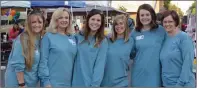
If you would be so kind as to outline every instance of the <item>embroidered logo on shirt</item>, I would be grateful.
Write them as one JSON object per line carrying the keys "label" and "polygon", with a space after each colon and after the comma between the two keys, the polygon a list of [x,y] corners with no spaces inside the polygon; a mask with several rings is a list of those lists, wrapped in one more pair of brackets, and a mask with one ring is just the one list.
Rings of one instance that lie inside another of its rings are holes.
{"label": "embroidered logo on shirt", "polygon": [[39,55],[39,52],[37,48],[35,51],[35,55]]}
{"label": "embroidered logo on shirt", "polygon": [[136,40],[139,40],[144,39],[144,35],[139,35],[141,36],[136,36]]}
{"label": "embroidered logo on shirt", "polygon": [[72,45],[76,45],[75,41],[72,39],[68,39],[69,41]]}

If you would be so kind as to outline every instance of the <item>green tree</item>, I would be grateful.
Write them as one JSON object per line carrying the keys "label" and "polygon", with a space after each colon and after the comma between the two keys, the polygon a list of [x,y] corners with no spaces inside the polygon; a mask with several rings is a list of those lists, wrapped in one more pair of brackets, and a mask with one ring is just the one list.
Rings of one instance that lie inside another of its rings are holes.
{"label": "green tree", "polygon": [[190,10],[192,14],[196,14],[196,1],[194,1],[194,3],[190,6],[188,10]]}
{"label": "green tree", "polygon": [[171,0],[165,0],[164,3],[164,7],[168,9],[170,4]]}
{"label": "green tree", "polygon": [[173,4],[169,4],[169,6],[168,10],[173,10],[177,12],[180,18],[182,18],[184,14],[181,9],[182,8],[180,8]]}
{"label": "green tree", "polygon": [[119,6],[119,10],[126,12],[128,10],[123,6]]}

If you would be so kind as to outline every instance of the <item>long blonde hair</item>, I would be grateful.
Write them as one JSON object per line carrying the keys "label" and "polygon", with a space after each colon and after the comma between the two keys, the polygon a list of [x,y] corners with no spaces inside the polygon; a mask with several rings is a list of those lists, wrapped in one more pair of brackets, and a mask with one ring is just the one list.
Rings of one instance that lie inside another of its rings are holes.
{"label": "long blonde hair", "polygon": [[31,24],[31,16],[36,15],[41,17],[43,21],[43,28],[41,32],[39,34],[40,38],[41,38],[44,32],[45,26],[45,20],[43,14],[39,11],[33,11],[29,13],[27,18],[25,22],[25,28],[23,33],[22,33],[20,38],[22,46],[22,51],[23,51],[22,53],[25,59],[25,62],[26,68],[29,72],[32,68],[32,64],[34,63],[34,56],[35,44],[35,40],[36,36],[35,38],[33,31],[32,33]]}
{"label": "long blonde hair", "polygon": [[114,42],[117,38],[117,34],[115,30],[115,26],[117,25],[117,21],[121,19],[122,20],[123,20],[125,28],[124,35],[124,39],[126,43],[129,39],[129,35],[130,31],[127,23],[128,20],[125,15],[117,15],[114,20],[113,23],[113,28],[111,37],[111,41]]}
{"label": "long blonde hair", "polygon": [[57,21],[62,15],[64,12],[65,10],[69,15],[69,22],[68,26],[65,31],[67,35],[68,34],[73,34],[74,32],[71,27],[72,24],[71,15],[67,8],[59,8],[57,9],[56,9],[52,15],[52,16],[49,27],[47,30],[48,31],[46,32],[57,33],[57,25],[58,27]]}

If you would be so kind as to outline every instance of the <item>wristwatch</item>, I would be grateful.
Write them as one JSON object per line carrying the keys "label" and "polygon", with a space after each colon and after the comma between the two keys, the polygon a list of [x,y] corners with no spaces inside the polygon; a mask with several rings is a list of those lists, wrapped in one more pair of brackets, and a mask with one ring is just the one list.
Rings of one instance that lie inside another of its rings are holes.
{"label": "wristwatch", "polygon": [[21,83],[19,84],[17,85],[21,87],[25,86],[25,83]]}

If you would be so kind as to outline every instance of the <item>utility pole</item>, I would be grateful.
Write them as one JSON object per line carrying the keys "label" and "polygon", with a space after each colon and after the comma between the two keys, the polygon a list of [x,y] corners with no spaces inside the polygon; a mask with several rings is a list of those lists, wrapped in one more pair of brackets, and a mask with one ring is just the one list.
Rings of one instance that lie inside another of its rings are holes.
{"label": "utility pole", "polygon": [[109,6],[112,7],[112,0],[109,1]]}

